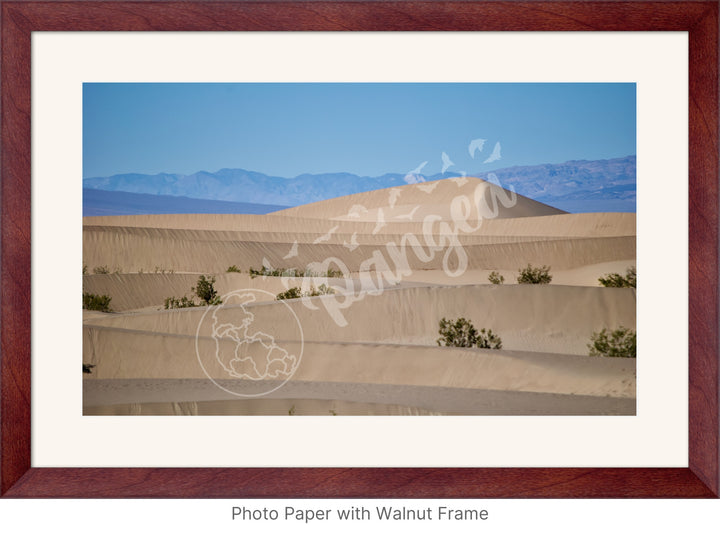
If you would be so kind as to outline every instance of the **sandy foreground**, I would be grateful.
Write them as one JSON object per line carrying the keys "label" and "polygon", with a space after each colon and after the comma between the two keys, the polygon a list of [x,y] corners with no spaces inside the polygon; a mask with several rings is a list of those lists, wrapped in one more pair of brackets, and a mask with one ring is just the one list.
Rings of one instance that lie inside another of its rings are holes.
{"label": "sandy foreground", "polygon": [[[83,311],[83,363],[93,365],[91,374],[84,374],[84,415],[558,415],[635,414],[636,360],[587,356],[592,332],[621,326],[636,329],[635,289],[600,287],[597,278],[635,265],[635,214],[567,214],[471,177],[417,184],[348,196],[263,215],[156,215],[83,218],[84,292],[111,296],[112,313]],[[502,338],[502,350],[437,347],[438,323],[443,318],[467,317],[478,329],[489,328]],[[166,297],[190,296],[200,274],[214,276],[223,305],[169,310],[163,308]],[[554,281],[548,285],[516,284],[518,269],[529,264],[550,266]],[[309,291],[325,283],[334,294],[279,301],[274,296],[294,286]],[[273,268],[310,268],[312,276],[250,276],[248,269]],[[493,270],[505,276],[505,285],[490,285],[487,276]],[[112,273],[92,274],[101,265]],[[235,265],[241,273],[225,271]]]}

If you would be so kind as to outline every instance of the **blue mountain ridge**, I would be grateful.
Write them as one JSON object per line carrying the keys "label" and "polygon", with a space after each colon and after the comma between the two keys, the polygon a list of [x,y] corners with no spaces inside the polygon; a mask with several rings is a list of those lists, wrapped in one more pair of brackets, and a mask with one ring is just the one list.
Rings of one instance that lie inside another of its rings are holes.
{"label": "blue mountain ridge", "polygon": [[[391,173],[376,177],[360,176],[348,173],[303,174],[290,179],[242,169],[222,169],[213,173],[202,171],[189,175],[162,173],[154,175],[128,174],[83,179],[84,191],[98,190],[170,197],[182,197],[201,200],[270,205],[275,208],[300,205],[361,192],[404,185],[408,183],[456,177],[458,173],[447,172],[428,176]],[[469,175],[485,179],[493,174],[504,188],[513,188],[518,193],[538,201],[565,209],[569,205],[585,207],[578,211],[635,211],[636,189],[636,156],[606,160],[580,160],[561,163],[511,167]],[[140,210],[152,209],[152,199],[136,199],[142,206]],[[87,211],[93,210],[94,197],[86,193]],[[106,206],[98,208],[112,210],[112,199],[106,196],[102,201]],[[257,208],[238,206],[234,207],[224,206],[229,210],[253,210]],[[169,199],[157,200],[169,210],[179,210],[170,206]],[[185,202],[184,210],[193,208]],[[153,213],[190,213],[186,212],[157,212]],[[242,211],[237,213],[267,213]],[[209,213],[204,210],[194,213]]]}

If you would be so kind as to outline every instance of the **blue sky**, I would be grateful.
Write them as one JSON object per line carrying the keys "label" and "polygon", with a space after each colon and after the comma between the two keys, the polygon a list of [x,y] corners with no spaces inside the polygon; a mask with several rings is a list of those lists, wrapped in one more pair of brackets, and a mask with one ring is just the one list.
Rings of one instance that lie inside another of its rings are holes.
{"label": "blue sky", "polygon": [[[369,176],[408,172],[427,160],[422,173],[430,176],[443,170],[441,155],[444,151],[455,165],[448,171],[475,173],[517,165],[556,163],[577,159],[607,159],[636,153],[636,115],[635,84],[135,84],[83,84],[83,178],[129,173],[170,173],[191,174],[201,170],[213,172],[223,168],[241,168],[289,178],[305,173],[346,172]],[[485,139],[484,149],[472,158],[467,147],[473,139]],[[483,164],[499,141],[501,159]]]}

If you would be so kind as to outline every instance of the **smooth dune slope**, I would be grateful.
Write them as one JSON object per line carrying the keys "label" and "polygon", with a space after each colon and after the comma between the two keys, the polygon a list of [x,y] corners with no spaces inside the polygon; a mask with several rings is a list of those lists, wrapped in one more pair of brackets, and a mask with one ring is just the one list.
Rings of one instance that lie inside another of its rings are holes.
{"label": "smooth dune slope", "polygon": [[446,220],[452,219],[453,210],[461,207],[464,201],[475,206],[482,206],[483,210],[474,212],[476,215],[492,213],[496,219],[561,214],[566,212],[503,189],[499,186],[475,177],[460,177],[372,191],[341,197],[277,211],[276,215],[337,220],[377,221],[380,209],[388,220],[400,220],[421,221],[427,215],[436,215]]}

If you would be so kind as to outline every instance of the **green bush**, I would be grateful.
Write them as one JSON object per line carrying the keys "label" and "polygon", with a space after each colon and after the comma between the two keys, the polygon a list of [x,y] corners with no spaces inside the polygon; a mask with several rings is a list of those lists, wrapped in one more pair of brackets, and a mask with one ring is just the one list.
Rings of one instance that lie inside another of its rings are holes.
{"label": "green bush", "polygon": [[241,273],[241,269],[236,266],[237,265],[232,265],[227,268],[226,272],[230,273],[233,272],[237,273]]}
{"label": "green bush", "polygon": [[478,332],[471,322],[462,317],[454,321],[446,319],[444,316],[439,323],[439,333],[441,336],[436,340],[438,346],[457,347],[474,347],[477,341]]}
{"label": "green bush", "polygon": [[478,348],[495,349],[502,349],[502,342],[499,336],[494,334],[490,328],[486,331],[483,327],[479,333],[476,344]]}
{"label": "green bush", "polygon": [[222,301],[218,295],[214,287],[215,277],[202,275],[198,279],[195,287],[192,287],[191,290],[195,295],[201,299],[202,303],[197,303],[191,298],[184,296],[180,298],[172,297],[165,298],[165,309],[174,309],[216,305],[222,304]]}
{"label": "green bush", "polygon": [[293,287],[284,292],[280,293],[276,296],[276,300],[291,299],[306,297],[312,297],[324,295],[330,295],[335,293],[335,290],[322,283],[317,289],[311,285],[310,290],[304,293],[302,292],[300,287]]}
{"label": "green bush", "polygon": [[110,303],[111,297],[104,295],[98,295],[91,293],[87,292],[83,292],[83,309],[90,310],[105,312],[111,312]]}
{"label": "green bush", "polygon": [[252,279],[258,276],[287,277],[299,277],[316,278],[320,277],[335,278],[341,278],[344,276],[342,271],[329,268],[324,272],[317,272],[307,268],[304,270],[297,268],[282,268],[270,269],[264,266],[261,269],[249,268],[249,273]]}
{"label": "green bush", "polygon": [[293,299],[302,297],[302,293],[300,287],[291,287],[287,291],[277,294],[276,300]]}
{"label": "green bush", "polygon": [[206,305],[218,305],[222,303],[214,287],[216,281],[215,277],[206,277],[205,275],[201,275],[198,279],[196,286],[191,289]]}
{"label": "green bush", "polygon": [[96,365],[88,364],[83,363],[83,372],[84,374],[88,374],[92,373],[92,368],[96,367]]}
{"label": "green bush", "polygon": [[496,271],[492,271],[488,276],[488,280],[493,284],[503,284],[504,282],[504,276],[500,274]]}
{"label": "green bush", "polygon": [[594,332],[591,338],[591,342],[588,346],[590,356],[620,357],[629,358],[636,358],[636,332],[621,326],[617,329],[610,331],[605,328],[598,332]]}
{"label": "green bush", "polygon": [[552,279],[552,275],[549,274],[550,267],[544,265],[541,267],[534,267],[530,264],[525,268],[519,269],[519,275],[516,280],[520,284],[546,284],[550,283]]}
{"label": "green bush", "polygon": [[311,297],[323,295],[330,295],[335,293],[335,290],[331,288],[324,284],[322,284],[316,289],[312,285],[309,292],[304,295]]}
{"label": "green bush", "polygon": [[317,276],[323,276],[329,278],[343,278],[344,276],[342,271],[340,270],[334,270],[330,268],[327,268],[329,269],[325,272],[319,275],[312,275],[308,274],[308,270],[306,270],[306,274],[305,275],[306,277]]}
{"label": "green bush", "polygon": [[289,277],[293,277],[297,276],[295,268],[288,269],[284,268],[270,269],[264,266],[259,270],[249,267],[249,273],[252,279],[258,276],[272,276],[279,277],[284,276]]}
{"label": "green bush", "polygon": [[441,336],[436,341],[438,346],[455,347],[474,347],[494,349],[502,349],[502,342],[500,337],[494,334],[491,329],[486,331],[484,328],[478,332],[471,322],[463,317],[453,320],[448,320],[443,317],[439,323],[439,333]]}
{"label": "green bush", "polygon": [[83,264],[82,273],[84,275],[88,274],[88,266],[85,264]]}
{"label": "green bush", "polygon": [[[118,274],[122,273],[122,268],[118,267],[111,271],[107,264],[102,266],[98,266],[93,269],[93,274],[108,274],[112,273],[114,274]],[[83,265],[83,275],[88,273],[86,265]]]}
{"label": "green bush", "polygon": [[635,265],[626,270],[626,275],[624,276],[617,273],[612,273],[598,279],[601,285],[605,287],[629,287],[636,288],[637,277]]}
{"label": "green bush", "polygon": [[197,307],[202,306],[194,302],[194,300],[184,296],[179,299],[175,297],[169,297],[164,300],[165,309],[175,309]]}

